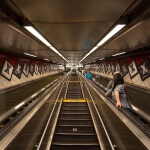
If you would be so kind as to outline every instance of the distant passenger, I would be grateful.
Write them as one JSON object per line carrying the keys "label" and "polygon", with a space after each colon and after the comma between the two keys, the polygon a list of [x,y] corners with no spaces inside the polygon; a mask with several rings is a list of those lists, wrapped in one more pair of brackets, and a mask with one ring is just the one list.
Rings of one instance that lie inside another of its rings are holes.
{"label": "distant passenger", "polygon": [[85,75],[85,71],[86,70],[82,69],[82,74]]}
{"label": "distant passenger", "polygon": [[85,75],[87,79],[92,80],[92,73],[91,75],[90,70],[87,70],[86,74]]}
{"label": "distant passenger", "polygon": [[118,108],[123,106],[125,108],[132,110],[132,108],[129,103],[128,103],[126,99],[126,95],[124,83],[123,76],[122,78],[121,74],[116,74],[114,77],[114,79],[112,91],[112,99],[116,101],[116,107]]}

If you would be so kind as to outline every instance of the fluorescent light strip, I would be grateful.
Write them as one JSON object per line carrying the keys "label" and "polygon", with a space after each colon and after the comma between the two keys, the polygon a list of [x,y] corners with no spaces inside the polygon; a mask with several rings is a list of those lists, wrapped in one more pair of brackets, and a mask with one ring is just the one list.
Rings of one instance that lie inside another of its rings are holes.
{"label": "fluorescent light strip", "polygon": [[122,29],[125,25],[123,24],[121,25],[116,25],[104,38],[96,45],[99,46],[100,46],[104,43],[114,35]]}
{"label": "fluorescent light strip", "polygon": [[120,55],[125,53],[127,52],[125,52],[120,52],[122,53],[118,53],[111,56],[114,56]]}
{"label": "fluorescent light strip", "polygon": [[56,53],[59,54],[59,52],[52,46],[49,47]]}
{"label": "fluorescent light strip", "polygon": [[26,29],[31,33],[45,44],[50,48],[56,53],[60,56],[66,61],[70,64],[57,50],[43,37],[40,33],[39,34],[37,30],[36,30],[31,26],[24,26],[25,30]]}
{"label": "fluorescent light strip", "polygon": [[51,45],[40,33],[37,32],[39,31],[35,30],[32,26],[24,26],[27,30],[40,40],[45,44],[48,46],[52,46]]}
{"label": "fluorescent light strip", "polygon": [[81,64],[79,63],[81,62],[94,51],[99,47],[93,47],[92,50],[83,57],[81,61],[80,59],[80,62],[77,64]]}
{"label": "fluorescent light strip", "polygon": [[58,52],[53,46],[50,46],[51,49],[60,56],[67,62],[70,64],[67,59],[65,59],[63,55]]}
{"label": "fluorescent light strip", "polygon": [[121,25],[116,25],[103,39],[93,48],[92,48],[90,52],[85,55],[79,62],[78,64],[79,64],[88,56],[92,53],[100,46],[103,44],[114,35],[122,29],[125,25],[126,24],[119,24]]}
{"label": "fluorescent light strip", "polygon": [[98,59],[101,60],[106,59],[104,58],[100,58],[102,59]]}
{"label": "fluorescent light strip", "polygon": [[26,55],[34,57],[38,57],[37,56],[27,53],[23,53]]}
{"label": "fluorescent light strip", "polygon": [[49,59],[45,59],[43,60],[49,61]]}

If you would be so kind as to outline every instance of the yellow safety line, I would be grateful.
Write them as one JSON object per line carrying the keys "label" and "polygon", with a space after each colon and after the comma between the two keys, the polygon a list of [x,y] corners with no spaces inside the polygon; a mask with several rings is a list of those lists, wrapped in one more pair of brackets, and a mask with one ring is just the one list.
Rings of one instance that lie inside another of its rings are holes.
{"label": "yellow safety line", "polygon": [[63,102],[86,102],[86,100],[84,99],[64,99]]}

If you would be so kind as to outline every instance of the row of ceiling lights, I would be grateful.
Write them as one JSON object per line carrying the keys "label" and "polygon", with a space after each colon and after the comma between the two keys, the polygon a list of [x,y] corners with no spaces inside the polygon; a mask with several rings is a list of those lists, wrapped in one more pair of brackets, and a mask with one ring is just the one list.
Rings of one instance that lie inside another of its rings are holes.
{"label": "row of ceiling lights", "polygon": [[[28,53],[24,53],[25,55],[33,57],[37,57],[38,56],[34,55]],[[43,60],[50,61],[49,59],[45,59]],[[53,61],[51,62],[55,63],[57,62]],[[58,63],[57,63],[59,65],[63,65]]]}
{"label": "row of ceiling lights", "polygon": [[[25,30],[26,29],[36,37],[40,40],[52,50],[65,60],[66,62],[70,64],[66,58],[64,58],[64,57],[60,52],[59,54],[58,50],[54,47],[41,35],[34,27],[30,26],[24,26]],[[35,56],[30,54],[30,56],[36,57]],[[44,59],[47,60],[49,59]]]}
{"label": "row of ceiling lights", "polygon": [[[125,52],[120,52],[122,53],[118,53],[111,56],[116,56],[121,55],[127,53]],[[104,60],[106,58],[100,58],[102,59],[97,59],[100,60]],[[97,61],[91,61],[93,62],[88,62],[90,63],[95,62]]]}
{"label": "row of ceiling lights", "polygon": [[[122,29],[125,25],[126,24],[119,24],[117,25],[103,38],[99,41],[97,45],[90,50],[79,62],[78,65],[80,63],[87,57],[92,53],[99,47],[101,46],[114,35]],[[106,59],[104,58],[100,58],[102,59],[98,59],[101,60]],[[115,55],[117,55],[116,53]]]}
{"label": "row of ceiling lights", "polygon": [[[123,28],[126,24],[119,24],[117,25],[103,38],[99,41],[97,45],[90,50],[79,62],[78,65],[87,57],[97,49],[101,46],[113,36]],[[24,26],[24,28],[34,35],[36,37],[41,41],[52,50],[61,57],[69,64],[71,65],[67,59],[61,54],[60,54],[58,50],[54,47],[40,34],[34,27],[30,26]],[[35,55],[27,54],[26,52],[26,55],[30,55],[31,56],[36,57]],[[121,54],[119,53],[117,54],[113,55],[115,56]],[[101,60],[105,58],[100,58],[102,59],[98,59]],[[44,59],[47,60],[48,62],[48,59]],[[124,51],[123,53],[125,53]]]}
{"label": "row of ceiling lights", "polygon": [[[31,33],[37,38],[50,48],[56,53],[60,56],[65,60],[69,63],[67,64],[70,64],[56,49],[39,33],[34,27],[30,26],[24,26],[25,30],[26,29]],[[10,27],[19,32],[23,34],[25,33],[23,33],[15,27],[11,25],[9,25]],[[26,55],[33,57],[37,57],[38,56],[28,53],[23,53]],[[49,61],[51,60],[45,58],[44,60]],[[51,61],[55,63],[57,62],[53,61]],[[57,63],[57,64],[62,65],[62,64]]]}

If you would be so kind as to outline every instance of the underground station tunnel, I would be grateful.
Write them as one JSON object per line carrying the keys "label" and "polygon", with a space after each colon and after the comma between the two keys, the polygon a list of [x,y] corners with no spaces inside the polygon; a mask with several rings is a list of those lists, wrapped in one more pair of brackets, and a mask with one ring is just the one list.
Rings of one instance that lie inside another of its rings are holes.
{"label": "underground station tunnel", "polygon": [[150,0],[0,0],[0,150],[150,150],[150,28]]}

